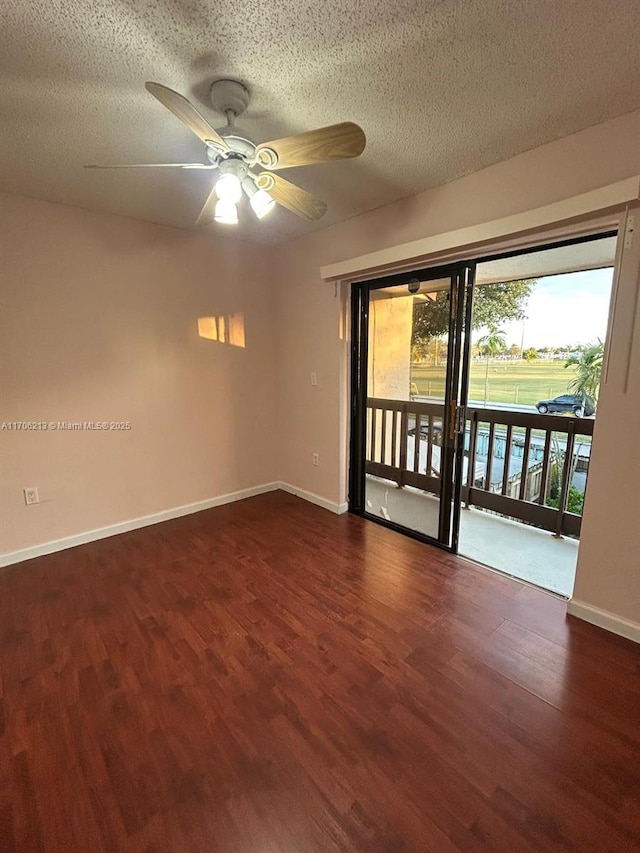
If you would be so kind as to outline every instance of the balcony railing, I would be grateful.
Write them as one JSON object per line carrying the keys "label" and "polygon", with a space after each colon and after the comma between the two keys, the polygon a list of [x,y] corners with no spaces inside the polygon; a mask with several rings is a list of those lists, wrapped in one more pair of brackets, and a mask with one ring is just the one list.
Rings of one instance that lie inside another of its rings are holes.
{"label": "balcony railing", "polygon": [[[474,506],[551,531],[558,535],[580,536],[581,515],[567,509],[571,484],[582,494],[586,486],[594,422],[590,419],[471,407],[467,407],[464,436],[464,456],[461,489],[462,500],[467,507]],[[441,487],[440,470],[444,406],[436,403],[369,398],[367,402],[367,446],[366,473],[395,482],[399,487],[410,486],[439,496]],[[558,507],[547,504],[551,496]]]}

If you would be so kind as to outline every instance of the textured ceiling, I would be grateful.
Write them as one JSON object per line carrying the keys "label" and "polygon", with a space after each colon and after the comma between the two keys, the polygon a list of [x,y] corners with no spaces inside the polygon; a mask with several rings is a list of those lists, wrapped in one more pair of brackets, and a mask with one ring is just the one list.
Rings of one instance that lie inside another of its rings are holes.
{"label": "textured ceiling", "polygon": [[247,239],[280,240],[329,224],[443,183],[553,139],[640,107],[640,2],[634,0],[298,0],[64,0],[4,0],[0,6],[0,190],[191,228],[214,177],[208,172],[82,170],[85,162],[201,161],[202,144],[144,89],[144,80],[155,80],[184,93],[218,128],[222,123],[207,104],[208,85],[217,77],[235,76],[250,88],[253,100],[239,126],[256,142],[346,120],[358,122],[368,135],[367,149],[359,160],[290,170],[283,174],[324,199],[330,207],[326,217],[314,226],[281,209],[258,224],[247,209],[233,235]]}

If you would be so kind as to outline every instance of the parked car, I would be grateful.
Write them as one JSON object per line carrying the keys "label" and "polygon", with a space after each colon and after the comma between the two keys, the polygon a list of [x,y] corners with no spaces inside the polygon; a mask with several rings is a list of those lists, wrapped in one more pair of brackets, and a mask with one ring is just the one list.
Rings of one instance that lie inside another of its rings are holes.
{"label": "parked car", "polygon": [[564,394],[552,399],[538,401],[536,405],[537,411],[542,414],[551,413],[566,413],[571,412],[577,416],[585,416],[589,417],[595,414],[595,401],[589,397],[584,398],[578,394]]}

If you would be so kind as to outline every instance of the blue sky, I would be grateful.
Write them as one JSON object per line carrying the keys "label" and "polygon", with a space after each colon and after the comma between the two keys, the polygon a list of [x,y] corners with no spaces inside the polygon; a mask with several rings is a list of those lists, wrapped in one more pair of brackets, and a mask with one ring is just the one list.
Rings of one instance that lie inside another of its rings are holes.
{"label": "blue sky", "polygon": [[[526,309],[527,318],[524,322],[524,347],[561,346],[565,344],[584,344],[595,342],[597,338],[605,340],[613,272],[611,268],[558,275],[540,278],[534,288]],[[523,333],[523,322],[503,323],[501,327],[506,334],[507,344],[521,345]]]}

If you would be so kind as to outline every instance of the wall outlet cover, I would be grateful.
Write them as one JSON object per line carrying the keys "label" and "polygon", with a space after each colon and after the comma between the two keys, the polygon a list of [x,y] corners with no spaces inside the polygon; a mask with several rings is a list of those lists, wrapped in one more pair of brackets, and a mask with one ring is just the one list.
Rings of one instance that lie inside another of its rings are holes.
{"label": "wall outlet cover", "polygon": [[31,505],[39,503],[39,496],[37,487],[29,487],[24,489],[24,499],[26,505]]}

